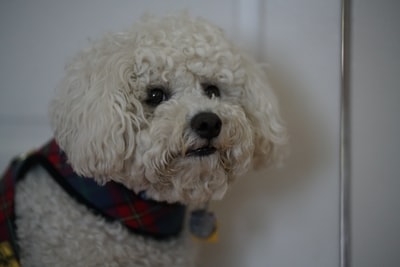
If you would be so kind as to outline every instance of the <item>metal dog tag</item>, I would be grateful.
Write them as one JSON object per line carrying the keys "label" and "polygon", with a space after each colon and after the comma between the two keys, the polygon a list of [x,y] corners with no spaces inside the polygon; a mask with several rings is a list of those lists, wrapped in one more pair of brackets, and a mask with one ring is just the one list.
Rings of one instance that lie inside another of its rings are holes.
{"label": "metal dog tag", "polygon": [[190,230],[193,235],[198,238],[203,240],[212,241],[216,241],[217,225],[216,218],[214,214],[204,209],[199,209],[201,210],[196,210],[191,213],[190,220],[189,225],[190,223]]}

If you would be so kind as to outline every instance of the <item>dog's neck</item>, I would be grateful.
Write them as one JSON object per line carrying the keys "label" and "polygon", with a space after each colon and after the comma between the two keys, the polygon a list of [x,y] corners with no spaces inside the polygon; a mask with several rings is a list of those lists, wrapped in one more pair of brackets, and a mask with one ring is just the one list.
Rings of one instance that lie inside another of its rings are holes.
{"label": "dog's neck", "polygon": [[164,202],[159,202],[146,198],[144,194],[136,194],[121,184],[113,181],[108,182],[104,185],[99,185],[94,179],[80,176],[75,173],[72,168],[67,162],[67,157],[57,144],[55,140],[51,141],[25,159],[24,164],[32,165],[37,164],[41,164],[61,187],[71,196],[80,203],[88,207],[92,212],[103,217],[108,221],[115,221],[119,222],[132,232],[157,239],[169,239],[180,234],[183,228],[184,217],[185,213],[185,206],[181,204],[172,204]]}

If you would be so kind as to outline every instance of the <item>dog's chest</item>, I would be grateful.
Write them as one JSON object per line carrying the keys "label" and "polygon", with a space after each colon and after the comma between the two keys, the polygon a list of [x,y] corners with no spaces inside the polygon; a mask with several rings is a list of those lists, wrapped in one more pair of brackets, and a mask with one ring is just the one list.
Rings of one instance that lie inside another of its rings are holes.
{"label": "dog's chest", "polygon": [[21,262],[23,266],[154,266],[191,266],[193,257],[190,253],[191,249],[183,233],[180,237],[167,241],[158,241],[133,234],[117,223],[110,223],[95,215],[85,207],[79,204],[63,191],[48,175],[46,171],[38,167],[27,174],[26,178],[17,185],[16,192],[16,214],[17,234],[21,251]]}

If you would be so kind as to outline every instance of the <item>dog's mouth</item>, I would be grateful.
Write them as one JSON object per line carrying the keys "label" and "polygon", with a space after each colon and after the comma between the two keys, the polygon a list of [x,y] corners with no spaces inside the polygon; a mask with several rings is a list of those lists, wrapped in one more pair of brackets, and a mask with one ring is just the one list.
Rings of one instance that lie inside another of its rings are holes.
{"label": "dog's mouth", "polygon": [[186,156],[193,157],[203,157],[208,156],[216,152],[217,150],[216,148],[212,146],[207,145],[202,147],[194,149],[191,149],[187,151]]}

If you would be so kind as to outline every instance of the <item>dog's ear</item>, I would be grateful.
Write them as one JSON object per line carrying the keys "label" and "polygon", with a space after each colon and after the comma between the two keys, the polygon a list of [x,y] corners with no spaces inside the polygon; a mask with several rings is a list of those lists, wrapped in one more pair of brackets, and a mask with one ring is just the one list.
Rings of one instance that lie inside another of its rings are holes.
{"label": "dog's ear", "polygon": [[91,49],[80,53],[66,68],[66,75],[60,84],[58,92],[50,105],[50,117],[56,140],[61,148],[66,152],[69,162],[77,173],[84,176],[93,177],[105,183],[111,176],[119,174],[124,167],[125,160],[132,156],[135,148],[135,135],[144,119],[141,103],[134,97],[131,86],[132,72],[132,58],[128,58],[116,39],[110,38],[94,45]]}
{"label": "dog's ear", "polygon": [[265,71],[255,62],[249,58],[245,58],[246,72],[247,77],[243,94],[243,100],[242,104],[248,117],[252,124],[254,135],[255,149],[253,162],[255,167],[272,163],[279,163],[285,157],[287,150],[286,151],[287,136],[286,127],[281,119],[278,103],[275,95],[269,85]]}

